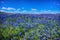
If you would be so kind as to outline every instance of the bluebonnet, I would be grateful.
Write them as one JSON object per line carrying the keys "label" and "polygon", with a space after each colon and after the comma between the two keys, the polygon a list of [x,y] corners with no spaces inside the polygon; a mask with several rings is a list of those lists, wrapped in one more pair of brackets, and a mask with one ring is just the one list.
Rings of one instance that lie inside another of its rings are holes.
{"label": "bluebonnet", "polygon": [[54,28],[54,32],[55,34],[58,30],[55,26]]}
{"label": "bluebonnet", "polygon": [[31,40],[30,36],[28,36],[28,40]]}
{"label": "bluebonnet", "polygon": [[45,33],[48,38],[52,37],[51,36],[50,31],[52,30],[45,30]]}
{"label": "bluebonnet", "polygon": [[60,38],[55,38],[55,40],[60,40]]}
{"label": "bluebonnet", "polygon": [[20,32],[19,35],[22,35],[24,33]]}
{"label": "bluebonnet", "polygon": [[41,28],[38,32],[42,35],[42,31]]}
{"label": "bluebonnet", "polygon": [[40,37],[41,40],[47,35],[42,34]]}
{"label": "bluebonnet", "polygon": [[25,32],[28,32],[29,29],[28,30],[26,27]]}

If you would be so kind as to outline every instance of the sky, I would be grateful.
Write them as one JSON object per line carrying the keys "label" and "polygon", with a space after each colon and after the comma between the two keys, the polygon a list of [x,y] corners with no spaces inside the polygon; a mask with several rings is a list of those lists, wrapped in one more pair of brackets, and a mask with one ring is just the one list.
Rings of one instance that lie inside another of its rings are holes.
{"label": "sky", "polygon": [[60,0],[0,0],[0,11],[11,12],[17,12],[15,13],[19,12],[18,13],[22,12],[24,13],[27,12],[25,13],[34,12],[36,13],[37,11],[38,13],[41,12],[60,12]]}

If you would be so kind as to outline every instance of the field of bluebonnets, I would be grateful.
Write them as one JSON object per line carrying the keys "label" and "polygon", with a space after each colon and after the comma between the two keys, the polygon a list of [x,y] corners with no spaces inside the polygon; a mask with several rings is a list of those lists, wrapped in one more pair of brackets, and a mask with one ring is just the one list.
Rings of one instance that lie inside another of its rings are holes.
{"label": "field of bluebonnets", "polygon": [[0,40],[60,40],[60,14],[9,14],[11,13],[7,14],[9,13],[0,12]]}

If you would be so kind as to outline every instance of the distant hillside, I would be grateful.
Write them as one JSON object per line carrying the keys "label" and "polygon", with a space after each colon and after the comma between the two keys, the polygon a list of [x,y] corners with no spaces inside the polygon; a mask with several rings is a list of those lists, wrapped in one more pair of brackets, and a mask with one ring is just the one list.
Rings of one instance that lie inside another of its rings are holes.
{"label": "distant hillside", "polygon": [[[9,19],[11,16],[12,20],[14,18],[18,19],[20,16],[22,21],[23,17],[25,21],[25,18],[31,18],[29,19],[38,18],[44,18],[46,20],[60,20],[60,14],[25,14],[15,13],[17,14],[12,13],[0,12],[0,23],[7,20],[5,19]],[[31,19],[31,21],[32,21],[32,20]]]}

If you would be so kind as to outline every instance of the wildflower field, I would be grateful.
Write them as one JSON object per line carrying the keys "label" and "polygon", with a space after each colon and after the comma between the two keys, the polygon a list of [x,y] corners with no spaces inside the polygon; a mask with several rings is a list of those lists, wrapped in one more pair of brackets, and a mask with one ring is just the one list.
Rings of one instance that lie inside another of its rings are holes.
{"label": "wildflower field", "polygon": [[13,14],[0,12],[0,40],[60,40],[60,14]]}

